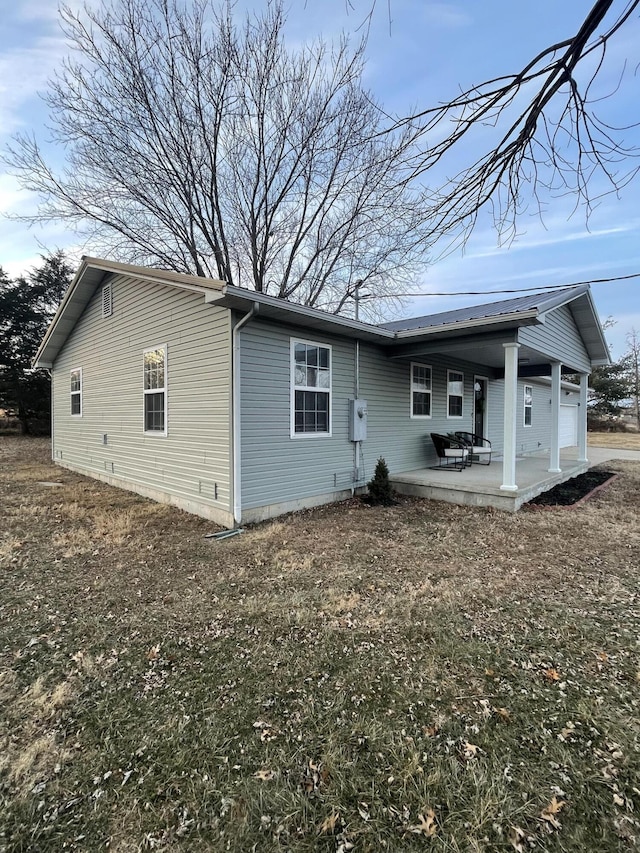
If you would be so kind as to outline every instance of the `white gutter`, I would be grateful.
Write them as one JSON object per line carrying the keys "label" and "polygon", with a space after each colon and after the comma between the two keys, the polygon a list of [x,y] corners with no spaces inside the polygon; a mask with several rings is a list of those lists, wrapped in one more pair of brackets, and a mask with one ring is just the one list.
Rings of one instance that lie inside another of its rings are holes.
{"label": "white gutter", "polygon": [[240,338],[239,333],[241,329],[259,310],[259,304],[255,301],[250,310],[233,326],[232,333],[232,465],[233,487],[233,514],[236,525],[240,525],[241,517],[241,393],[240,370]]}

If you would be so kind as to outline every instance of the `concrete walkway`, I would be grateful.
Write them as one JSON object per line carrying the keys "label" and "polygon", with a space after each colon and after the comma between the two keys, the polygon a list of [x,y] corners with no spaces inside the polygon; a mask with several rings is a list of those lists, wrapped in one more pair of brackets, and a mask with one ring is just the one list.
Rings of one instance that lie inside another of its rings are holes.
{"label": "concrete walkway", "polygon": [[621,460],[636,461],[640,462],[640,451],[636,450],[628,450],[612,448],[605,448],[592,446],[588,446],[587,451],[587,456],[589,460],[589,465],[594,466],[612,460]]}

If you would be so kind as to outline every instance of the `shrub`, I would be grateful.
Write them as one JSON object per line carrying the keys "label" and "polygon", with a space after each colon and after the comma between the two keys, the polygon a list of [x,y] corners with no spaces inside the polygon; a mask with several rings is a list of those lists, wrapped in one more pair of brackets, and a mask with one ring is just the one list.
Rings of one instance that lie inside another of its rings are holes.
{"label": "shrub", "polygon": [[369,502],[371,503],[385,506],[389,506],[395,503],[391,486],[388,467],[383,457],[380,457],[377,462],[373,478],[368,482]]}

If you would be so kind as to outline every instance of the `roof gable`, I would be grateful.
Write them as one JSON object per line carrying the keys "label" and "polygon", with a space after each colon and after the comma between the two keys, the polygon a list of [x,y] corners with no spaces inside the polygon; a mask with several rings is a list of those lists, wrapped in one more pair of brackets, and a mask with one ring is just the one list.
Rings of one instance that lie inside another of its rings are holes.
{"label": "roof gable", "polygon": [[170,271],[147,268],[84,256],[77,272],[65,294],[36,354],[34,361],[35,367],[51,367],[61,349],[98,287],[112,275],[123,274],[161,285],[180,288],[205,294],[214,290],[219,290],[223,285],[222,281],[193,276]]}
{"label": "roof gable", "polygon": [[51,367],[66,340],[98,287],[112,275],[124,274],[148,282],[202,293],[206,301],[237,310],[247,310],[257,305],[260,315],[269,319],[369,341],[385,346],[407,342],[432,341],[443,336],[468,334],[544,324],[548,313],[564,305],[568,305],[592,364],[609,364],[610,357],[588,285],[561,289],[376,325],[368,324],[241,288],[230,286],[221,281],[168,271],[141,267],[84,256],[82,262],[49,327],[34,361],[36,367]]}

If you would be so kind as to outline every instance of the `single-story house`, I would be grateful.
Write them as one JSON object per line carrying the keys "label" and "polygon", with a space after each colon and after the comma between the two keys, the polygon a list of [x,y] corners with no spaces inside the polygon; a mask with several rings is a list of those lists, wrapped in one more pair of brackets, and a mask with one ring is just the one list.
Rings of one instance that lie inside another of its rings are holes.
{"label": "single-story house", "polygon": [[[343,498],[367,484],[378,458],[384,456],[392,476],[418,469],[426,474],[437,461],[430,434],[468,430],[489,437],[495,458],[491,465],[501,497],[518,494],[516,460],[546,450],[546,469],[561,477],[560,452],[565,445],[577,446],[577,462],[586,463],[586,406],[588,377],[594,365],[608,364],[609,354],[588,286],[579,286],[375,326],[204,278],[85,257],[38,350],[35,365],[51,369],[53,392],[52,459],[62,466],[210,518],[228,527]],[[562,374],[579,374],[579,383],[566,385]]]}

